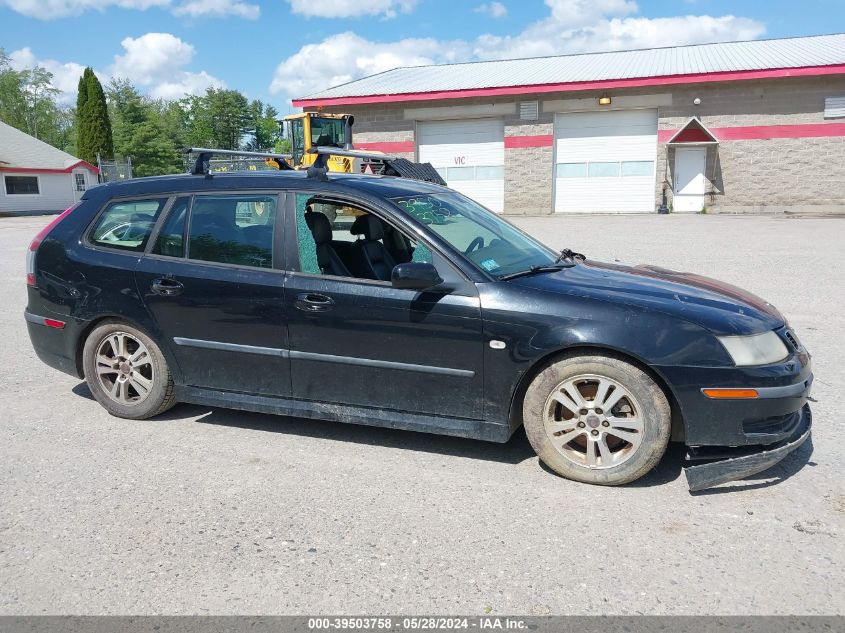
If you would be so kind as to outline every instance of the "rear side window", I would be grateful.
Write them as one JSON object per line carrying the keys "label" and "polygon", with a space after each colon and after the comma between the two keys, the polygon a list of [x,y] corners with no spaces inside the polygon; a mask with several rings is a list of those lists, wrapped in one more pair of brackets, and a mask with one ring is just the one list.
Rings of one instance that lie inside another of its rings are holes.
{"label": "rear side window", "polygon": [[161,211],[167,202],[167,198],[113,202],[101,215],[91,234],[90,240],[94,243],[106,247],[137,252],[142,252],[145,248],[153,227]]}
{"label": "rear side window", "polygon": [[151,253],[180,258],[184,256],[184,234],[190,197],[182,197],[177,199],[171,208],[156,239]]}
{"label": "rear side window", "polygon": [[276,222],[276,196],[266,195],[246,196],[196,196],[192,205],[189,233],[188,257],[197,260],[263,268],[273,268],[273,234]]}

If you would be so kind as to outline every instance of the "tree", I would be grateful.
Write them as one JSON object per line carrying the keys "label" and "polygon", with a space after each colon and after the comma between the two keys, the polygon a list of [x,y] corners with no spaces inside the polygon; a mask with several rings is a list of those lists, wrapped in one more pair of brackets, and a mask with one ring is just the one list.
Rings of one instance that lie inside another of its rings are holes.
{"label": "tree", "polygon": [[214,133],[213,124],[205,96],[188,95],[179,102],[185,116],[185,129],[187,145],[197,147],[208,147],[214,145]]}
{"label": "tree", "polygon": [[244,148],[250,151],[265,151],[274,149],[280,136],[278,119],[279,115],[277,110],[273,106],[264,104],[259,100],[254,100],[249,106],[251,138],[245,143]]}
{"label": "tree", "polygon": [[222,149],[234,150],[241,148],[241,139],[249,130],[250,116],[248,102],[245,96],[238,91],[232,90],[208,88],[204,100],[211,123],[213,146]]}
{"label": "tree", "polygon": [[24,98],[23,83],[23,77],[21,73],[12,69],[8,55],[0,47],[0,119],[9,125],[25,131],[26,127],[26,102]]}
{"label": "tree", "polygon": [[[50,144],[77,157],[76,146],[75,119],[75,109],[66,107],[57,109],[54,116],[50,121],[44,133],[44,140]],[[42,130],[46,126],[42,123]]]}
{"label": "tree", "polygon": [[[139,176],[156,175],[184,171],[184,156],[179,150],[185,146],[231,149],[252,148],[263,151],[276,148],[280,141],[276,109],[257,100],[250,102],[238,91],[209,88],[203,95],[189,95],[177,100],[152,99],[142,94],[127,79],[112,79],[107,88],[108,113],[113,126],[113,140],[115,155],[122,158],[131,157],[135,174]],[[89,108],[89,101],[80,98],[80,107]]]}
{"label": "tree", "polygon": [[179,170],[181,165],[178,161],[178,153],[174,145],[168,138],[159,122],[149,120],[140,124],[134,129],[131,139],[133,167],[135,175],[140,177],[172,173]]}
{"label": "tree", "polygon": [[292,150],[291,139],[279,137],[275,144],[274,151],[275,153],[286,154],[291,154]]}
{"label": "tree", "polygon": [[61,92],[52,85],[53,74],[43,68],[38,67],[22,72],[23,84],[23,93],[26,104],[28,133],[37,138],[41,138],[39,134],[39,121],[43,119],[48,120],[56,108],[55,103],[55,97]]}
{"label": "tree", "polygon": [[41,67],[16,71],[12,69],[9,57],[0,48],[0,119],[10,125],[65,151],[74,152],[72,110],[59,105],[57,98],[60,93],[52,84],[53,75]]}
{"label": "tree", "polygon": [[87,139],[83,131],[82,116],[86,104],[88,100],[87,79],[89,68],[86,68],[79,80],[78,87],[76,110],[75,130],[76,136],[76,144],[78,155],[81,155],[83,151],[87,152],[89,149],[87,143]]}
{"label": "tree", "polygon": [[183,165],[178,150],[184,135],[184,114],[178,102],[156,101],[142,95],[127,79],[113,79],[108,86],[108,97],[110,114],[113,124],[115,154],[122,158],[131,157],[135,175],[140,176],[157,175],[181,171]]}
{"label": "tree", "polygon": [[77,129],[77,149],[79,157],[90,163],[94,163],[98,154],[105,158],[112,158],[114,154],[112,131],[106,99],[101,83],[91,68],[87,66],[79,83],[79,92],[77,100],[76,125]]}
{"label": "tree", "polygon": [[124,158],[135,155],[132,145],[132,138],[136,127],[146,121],[146,108],[143,97],[129,81],[124,79],[113,79],[108,86],[108,95],[109,117],[112,123],[113,135],[113,143],[115,155]]}

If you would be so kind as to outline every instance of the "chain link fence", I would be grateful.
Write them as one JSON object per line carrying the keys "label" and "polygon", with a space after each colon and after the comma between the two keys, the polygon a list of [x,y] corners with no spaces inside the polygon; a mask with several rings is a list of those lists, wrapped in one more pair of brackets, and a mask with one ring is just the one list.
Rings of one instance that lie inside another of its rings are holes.
{"label": "chain link fence", "polygon": [[131,157],[127,157],[125,161],[116,161],[118,160],[106,161],[102,160],[99,154],[97,156],[97,164],[99,171],[99,179],[101,183],[126,180],[133,178],[133,173]]}
{"label": "chain link fence", "polygon": [[249,158],[239,159],[235,158],[233,159],[211,159],[209,167],[210,171],[216,173],[251,171],[277,171],[277,168],[267,164],[264,159],[258,158]]}

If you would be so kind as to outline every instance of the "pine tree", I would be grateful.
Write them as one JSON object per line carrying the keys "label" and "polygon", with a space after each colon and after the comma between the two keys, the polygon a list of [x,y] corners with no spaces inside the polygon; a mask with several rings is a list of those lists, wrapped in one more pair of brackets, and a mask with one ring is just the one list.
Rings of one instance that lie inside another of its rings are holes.
{"label": "pine tree", "polygon": [[88,99],[87,78],[90,68],[86,68],[79,80],[75,123],[76,133],[76,148],[78,157],[90,155],[90,148],[87,142],[88,137],[84,129],[83,118],[83,114]]}
{"label": "pine tree", "polygon": [[79,84],[79,93],[77,101],[77,149],[80,158],[94,164],[98,153],[104,158],[112,158],[114,154],[111,123],[109,117],[105,95],[101,84],[92,69],[88,67],[84,72]]}

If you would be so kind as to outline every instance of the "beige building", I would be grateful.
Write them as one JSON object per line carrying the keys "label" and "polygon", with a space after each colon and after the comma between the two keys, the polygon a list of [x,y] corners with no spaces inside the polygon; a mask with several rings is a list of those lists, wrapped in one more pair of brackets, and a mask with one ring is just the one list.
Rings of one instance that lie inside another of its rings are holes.
{"label": "beige building", "polygon": [[312,110],[355,114],[355,146],[432,163],[451,186],[497,211],[513,214],[656,212],[664,202],[674,212],[748,212],[764,210],[845,210],[845,34],[799,38],[395,69],[295,100],[293,105]]}

